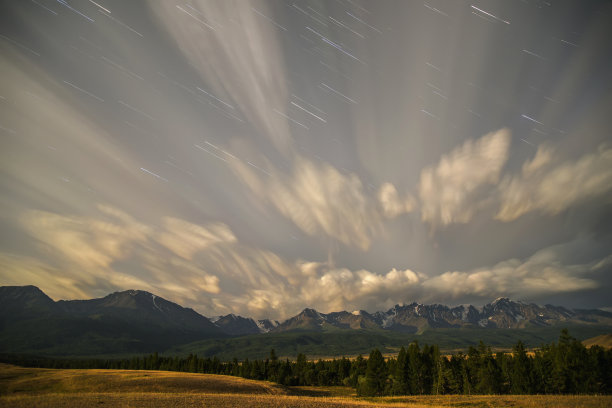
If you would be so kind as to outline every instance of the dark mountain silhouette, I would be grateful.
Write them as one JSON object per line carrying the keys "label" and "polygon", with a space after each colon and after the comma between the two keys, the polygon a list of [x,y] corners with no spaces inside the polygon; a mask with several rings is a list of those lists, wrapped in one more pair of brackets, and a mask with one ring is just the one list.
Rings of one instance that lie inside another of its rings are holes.
{"label": "dark mountain silhouette", "polygon": [[230,335],[241,335],[265,333],[269,332],[277,327],[279,323],[268,319],[262,320],[255,320],[251,318],[247,318],[233,314],[230,314],[209,319],[226,333]]}
{"label": "dark mountain silhouette", "polygon": [[16,287],[0,287],[0,351],[5,352],[36,352],[44,354],[65,355],[75,354],[88,355],[119,353],[151,352],[166,349],[174,345],[212,337],[224,337],[223,331],[192,309],[185,308],[147,292],[132,290],[114,293],[100,299],[63,301],[55,302],[34,286]]}
{"label": "dark mountain silhouette", "polygon": [[43,355],[98,355],[140,353],[166,350],[184,344],[207,339],[219,339],[230,336],[257,335],[263,333],[350,331],[370,332],[421,333],[429,329],[475,328],[480,329],[514,329],[550,327],[559,324],[612,326],[612,313],[596,310],[573,310],[551,305],[540,306],[500,298],[480,308],[469,305],[450,307],[438,304],[426,305],[416,303],[395,306],[387,311],[371,313],[365,311],[321,313],[309,307],[281,323],[270,320],[256,320],[231,314],[209,319],[191,309],[185,308],[146,291],[134,290],[113,293],[101,298],[86,300],[62,300],[55,302],[35,286],[0,286],[0,353],[37,353]]}

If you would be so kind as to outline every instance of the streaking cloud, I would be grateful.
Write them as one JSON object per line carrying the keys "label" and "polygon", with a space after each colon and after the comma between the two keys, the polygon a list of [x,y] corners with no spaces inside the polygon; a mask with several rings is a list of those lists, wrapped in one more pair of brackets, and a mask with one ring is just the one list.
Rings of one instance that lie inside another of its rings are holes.
{"label": "streaking cloud", "polygon": [[190,62],[198,71],[202,80],[209,86],[215,89],[216,97],[222,95],[231,100],[231,105],[236,105],[252,124],[282,152],[286,154],[291,145],[290,134],[287,122],[271,112],[270,107],[284,106],[287,99],[288,93],[283,84],[285,74],[281,63],[283,56],[276,33],[277,25],[263,14],[268,15],[265,4],[236,1],[193,1],[192,7],[197,15],[210,21],[222,21],[223,25],[212,30],[208,22],[204,28],[202,23],[179,11],[168,2],[154,2],[150,4],[153,11],[174,40],[176,45]]}
{"label": "streaking cloud", "polygon": [[421,214],[422,220],[430,223],[433,227],[455,223],[467,223],[482,206],[486,198],[477,196],[481,189],[496,184],[500,177],[501,172],[508,158],[508,152],[510,144],[510,131],[505,129],[490,133],[475,141],[469,140],[462,145],[442,157],[436,166],[425,168],[421,173],[419,185],[419,196],[421,203]]}

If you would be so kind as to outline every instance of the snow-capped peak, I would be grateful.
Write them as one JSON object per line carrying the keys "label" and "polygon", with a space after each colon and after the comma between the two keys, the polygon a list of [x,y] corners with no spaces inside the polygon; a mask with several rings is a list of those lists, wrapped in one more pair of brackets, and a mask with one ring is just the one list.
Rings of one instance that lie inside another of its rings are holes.
{"label": "snow-capped peak", "polygon": [[509,302],[510,300],[509,298],[505,297],[499,297],[495,299],[491,304],[495,305],[501,302]]}

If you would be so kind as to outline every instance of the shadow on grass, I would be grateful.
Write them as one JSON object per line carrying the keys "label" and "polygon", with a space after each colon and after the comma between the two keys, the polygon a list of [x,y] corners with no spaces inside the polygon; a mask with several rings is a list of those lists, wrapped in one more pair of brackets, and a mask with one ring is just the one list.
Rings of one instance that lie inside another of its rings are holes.
{"label": "shadow on grass", "polygon": [[321,397],[330,397],[334,394],[332,392],[326,389],[321,389],[317,387],[309,387],[303,386],[305,387],[299,386],[301,387],[293,386],[286,387],[288,395],[295,396]]}

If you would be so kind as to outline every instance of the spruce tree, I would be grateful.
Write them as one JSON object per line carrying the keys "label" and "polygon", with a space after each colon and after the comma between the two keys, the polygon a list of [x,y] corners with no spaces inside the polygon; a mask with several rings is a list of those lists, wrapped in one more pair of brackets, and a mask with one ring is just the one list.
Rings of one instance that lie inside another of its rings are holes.
{"label": "spruce tree", "polygon": [[510,378],[511,384],[511,392],[514,394],[528,394],[532,392],[531,377],[532,370],[531,363],[525,351],[523,343],[520,340],[515,346],[513,350],[512,369]]}
{"label": "spruce tree", "polygon": [[393,392],[394,395],[405,395],[409,393],[409,381],[408,372],[409,368],[408,361],[408,355],[406,349],[402,346],[399,353],[395,369],[394,377]]}
{"label": "spruce tree", "polygon": [[421,366],[421,356],[420,349],[418,344],[419,343],[415,341],[409,345],[407,352],[408,360],[407,378],[408,384],[408,394],[423,394],[423,386]]}
{"label": "spruce tree", "polygon": [[358,389],[358,394],[362,396],[378,396],[383,395],[386,387],[387,375],[387,368],[383,357],[380,351],[376,347],[370,354],[367,364],[365,379]]}

